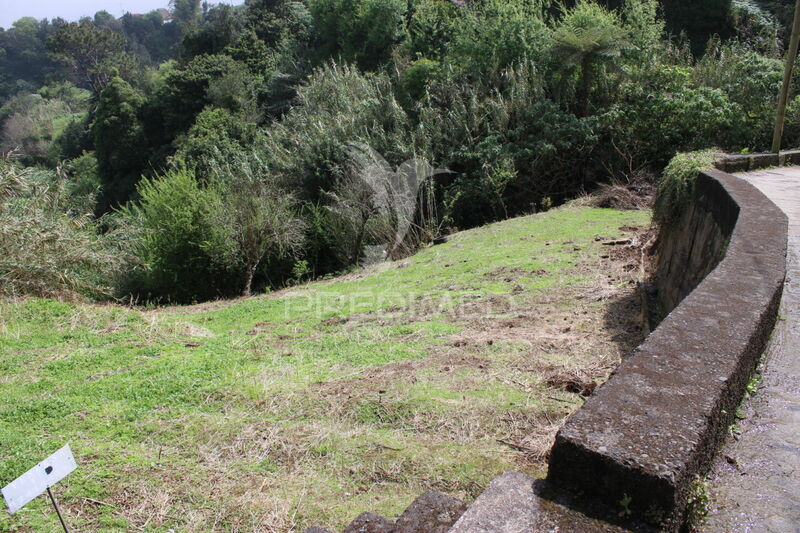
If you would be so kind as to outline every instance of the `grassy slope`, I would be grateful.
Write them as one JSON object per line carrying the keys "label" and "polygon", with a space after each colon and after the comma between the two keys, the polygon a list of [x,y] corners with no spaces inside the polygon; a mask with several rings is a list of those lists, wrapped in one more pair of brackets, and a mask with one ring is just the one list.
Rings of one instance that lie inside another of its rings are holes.
{"label": "grassy slope", "polygon": [[[507,467],[542,475],[544,467],[539,453],[562,418],[581,403],[578,396],[560,389],[554,375],[600,380],[620,357],[613,324],[603,324],[611,306],[630,291],[630,277],[618,276],[620,261],[599,258],[607,250],[596,239],[623,236],[620,226],[647,224],[647,213],[591,209],[561,209],[464,232],[407,260],[257,298],[187,307],[141,310],[32,299],[0,305],[0,486],[4,484],[68,441],[77,456],[80,468],[58,487],[71,523],[89,530],[198,531],[291,531],[315,523],[339,527],[363,509],[393,515],[429,486],[473,498],[487,481]],[[0,531],[59,531],[41,497],[13,517],[0,512]],[[497,439],[529,449],[525,455]]]}

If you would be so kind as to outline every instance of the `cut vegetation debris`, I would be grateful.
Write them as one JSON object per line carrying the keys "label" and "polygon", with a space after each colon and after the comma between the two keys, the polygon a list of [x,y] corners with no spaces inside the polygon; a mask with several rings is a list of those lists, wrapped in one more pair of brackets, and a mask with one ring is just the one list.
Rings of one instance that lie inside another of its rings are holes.
{"label": "cut vegetation debris", "polygon": [[[143,310],[104,305],[75,305],[42,298],[0,303],[0,486],[5,484],[69,441],[80,467],[58,487],[63,509],[76,529],[114,531],[300,531],[311,523],[342,527],[359,511],[372,510],[392,517],[428,488],[470,499],[496,475],[510,468],[542,477],[554,432],[640,340],[637,280],[643,231],[649,224],[648,212],[564,208],[463,232],[409,259],[259,297],[192,306]],[[45,500],[39,499],[14,516],[0,513],[0,531],[59,531]],[[629,240],[631,245],[603,246],[603,242]]]}

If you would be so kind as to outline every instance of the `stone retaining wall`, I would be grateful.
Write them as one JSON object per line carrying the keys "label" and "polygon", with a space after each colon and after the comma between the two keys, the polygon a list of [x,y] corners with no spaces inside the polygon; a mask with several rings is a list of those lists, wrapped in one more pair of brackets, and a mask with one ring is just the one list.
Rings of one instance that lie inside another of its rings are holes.
{"label": "stone retaining wall", "polygon": [[[700,174],[692,203],[678,226],[662,235],[658,282],[664,311],[671,311],[633,355],[622,363],[612,376],[560,430],[551,453],[548,483],[604,502],[672,531],[680,528],[686,517],[688,496],[696,475],[705,473],[734,416],[746,386],[774,326],[785,275],[787,216],[753,186],[718,169]],[[738,155],[716,163],[719,168],[735,171],[800,160],[800,152],[780,157],[773,154]]]}
{"label": "stone retaining wall", "polygon": [[659,234],[657,262],[653,281],[656,291],[655,305],[657,318],[659,322],[681,302],[718,264],[725,255],[726,249],[740,212],[738,205],[718,181],[700,176],[696,183],[693,201],[688,205],[676,223],[668,227],[662,227]]}
{"label": "stone retaining wall", "polygon": [[796,165],[800,164],[800,150],[783,151],[779,154],[771,153],[760,153],[729,155],[721,159],[715,163],[716,168],[725,172],[731,173],[738,172],[745,172],[767,167],[775,166]]}

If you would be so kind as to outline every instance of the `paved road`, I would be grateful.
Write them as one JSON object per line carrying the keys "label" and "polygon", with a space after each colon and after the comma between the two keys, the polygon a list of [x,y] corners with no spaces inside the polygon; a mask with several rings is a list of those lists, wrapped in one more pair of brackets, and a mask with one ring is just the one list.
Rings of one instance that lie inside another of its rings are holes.
{"label": "paved road", "polygon": [[762,381],[757,394],[743,405],[747,418],[739,422],[743,432],[738,440],[729,439],[720,454],[711,478],[714,501],[707,522],[701,530],[710,533],[800,533],[800,166],[737,174],[756,186],[787,214],[789,221],[787,276],[778,323],[766,354]]}

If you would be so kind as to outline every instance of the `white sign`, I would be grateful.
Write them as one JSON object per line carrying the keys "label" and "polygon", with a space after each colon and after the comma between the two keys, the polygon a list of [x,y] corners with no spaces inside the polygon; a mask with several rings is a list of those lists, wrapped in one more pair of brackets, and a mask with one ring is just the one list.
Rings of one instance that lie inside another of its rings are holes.
{"label": "white sign", "polygon": [[77,465],[68,444],[6,486],[1,491],[10,513],[14,513],[49,488],[64,478],[70,473],[75,470]]}

